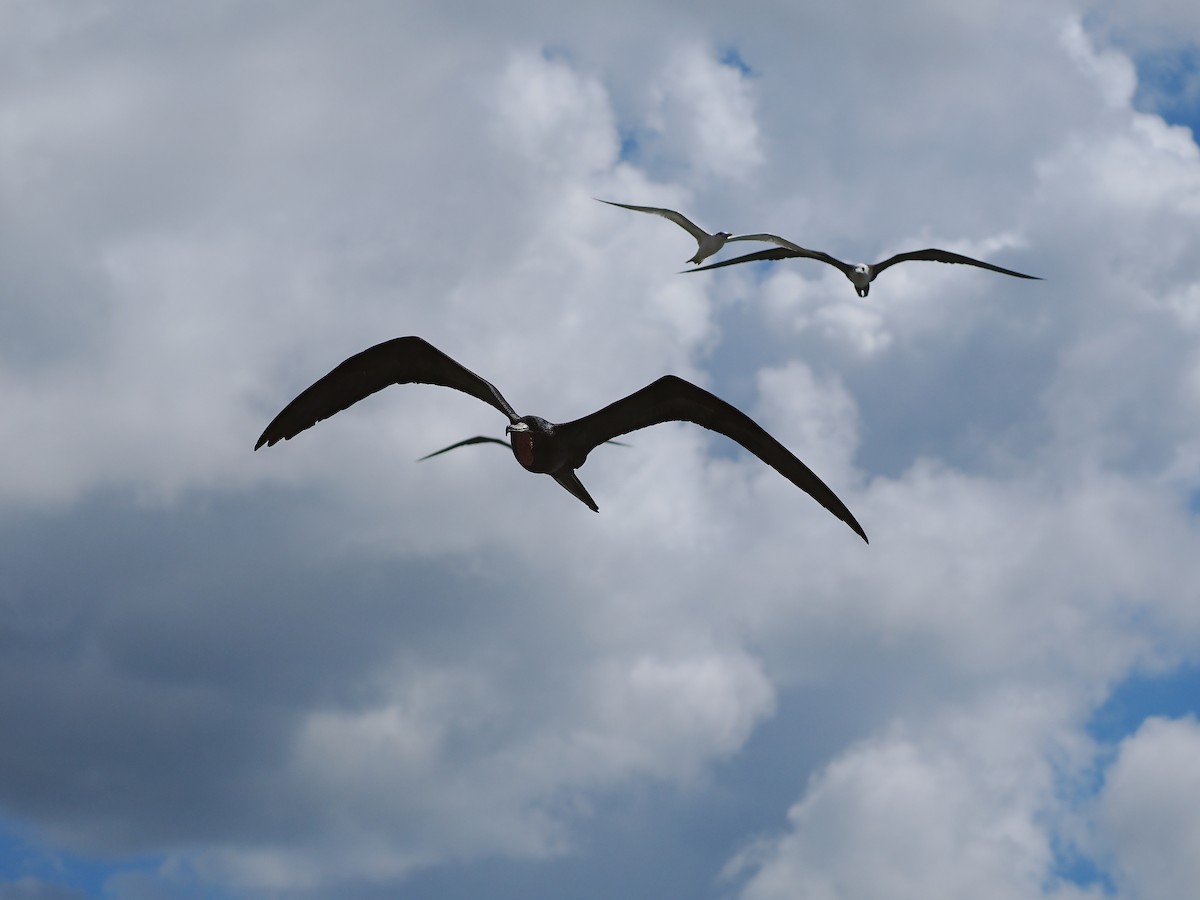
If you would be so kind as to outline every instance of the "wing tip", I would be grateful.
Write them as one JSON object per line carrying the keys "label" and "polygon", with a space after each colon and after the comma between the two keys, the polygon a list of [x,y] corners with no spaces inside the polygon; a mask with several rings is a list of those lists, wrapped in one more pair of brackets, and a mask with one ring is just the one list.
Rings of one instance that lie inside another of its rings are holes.
{"label": "wing tip", "polygon": [[840,519],[869,545],[870,541],[865,531],[855,517],[844,504],[839,499],[838,504],[840,508],[836,509],[827,507]]}
{"label": "wing tip", "polygon": [[290,439],[291,435],[277,433],[273,433],[271,427],[268,427],[259,438],[255,445],[254,450],[256,451],[264,446],[270,447],[282,440]]}
{"label": "wing tip", "polygon": [[852,518],[848,523],[854,532],[855,531],[868,546],[870,543],[869,539],[865,532],[856,520]]}

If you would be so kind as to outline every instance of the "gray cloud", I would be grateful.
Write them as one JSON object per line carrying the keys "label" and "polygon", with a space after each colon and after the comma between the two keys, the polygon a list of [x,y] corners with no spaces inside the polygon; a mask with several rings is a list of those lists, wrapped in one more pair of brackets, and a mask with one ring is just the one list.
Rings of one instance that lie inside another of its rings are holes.
{"label": "gray cloud", "polygon": [[1200,825],[1192,799],[1198,789],[1197,745],[1200,735],[1193,717],[1172,720],[1155,717],[1145,721],[1135,734],[1121,742],[1115,762],[1108,771],[1098,802],[1098,837],[1104,851],[1115,861],[1115,880],[1120,891],[1149,898],[1168,898],[1190,890],[1197,878],[1196,861],[1186,848],[1194,847]]}

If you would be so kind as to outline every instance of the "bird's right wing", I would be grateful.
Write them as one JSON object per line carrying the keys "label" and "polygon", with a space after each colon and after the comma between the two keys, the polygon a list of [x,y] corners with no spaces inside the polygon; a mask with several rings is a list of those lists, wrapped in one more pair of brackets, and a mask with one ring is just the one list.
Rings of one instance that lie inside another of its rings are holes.
{"label": "bird's right wing", "polygon": [[794,251],[799,254],[804,255],[813,252],[777,235],[766,233],[754,233],[756,234],[735,235],[728,238],[726,243],[730,243],[736,241],[754,241],[770,243]]}
{"label": "bird's right wing", "polygon": [[[830,264],[848,275],[853,270],[851,266],[822,251],[817,251],[793,245],[763,250],[688,270],[683,272],[696,272],[744,263],[760,261],[794,258],[811,258]],[[763,239],[773,237],[769,235],[750,235],[743,239]]]}
{"label": "bird's right wing", "polygon": [[589,452],[601,443],[642,428],[669,421],[686,421],[725,435],[769,465],[844,522],[866,541],[865,532],[844,504],[816,474],[746,414],[707,391],[677,376],[667,375],[634,393],[582,418],[555,426],[556,436],[569,453],[571,469],[582,466]]}
{"label": "bird's right wing", "polygon": [[476,397],[504,414],[514,423],[519,417],[495,387],[419,337],[409,336],[393,339],[374,346],[347,359],[292,400],[269,424],[256,443],[255,449],[288,439],[392,384],[420,383],[446,386]]}
{"label": "bird's right wing", "polygon": [[711,236],[680,213],[670,209],[631,205],[593,198],[607,204],[631,210],[656,215],[668,219],[686,230],[699,242],[706,240]]}
{"label": "bird's right wing", "polygon": [[436,456],[460,447],[483,443],[491,443],[500,445],[506,448],[510,448],[510,442],[496,438],[485,436],[475,436],[458,442],[422,457],[417,461],[423,461]]}

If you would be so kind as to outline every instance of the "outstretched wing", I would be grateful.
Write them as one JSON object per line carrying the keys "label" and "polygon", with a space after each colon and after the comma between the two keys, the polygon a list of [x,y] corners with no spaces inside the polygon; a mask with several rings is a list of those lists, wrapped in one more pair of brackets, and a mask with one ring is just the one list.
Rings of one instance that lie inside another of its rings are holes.
{"label": "outstretched wing", "polygon": [[1020,278],[1032,280],[1043,280],[1039,277],[1028,275],[1004,268],[954,252],[934,248],[897,254],[871,267],[873,276],[876,276],[885,269],[897,263],[905,261],[932,261],[946,263],[966,264]]}
{"label": "outstretched wing", "polygon": [[491,443],[500,445],[506,448],[511,448],[510,442],[492,437],[484,436],[475,436],[458,442],[422,457],[417,461],[423,461],[442,454],[457,448],[469,445],[484,443]]}
{"label": "outstretched wing", "polygon": [[[795,258],[812,258],[834,266],[849,276],[853,270],[852,266],[821,251],[812,250],[794,245],[764,250],[684,271],[689,272],[696,272],[749,262]],[[744,239],[765,239],[775,237],[768,235],[752,235]]]}
{"label": "outstretched wing", "polygon": [[514,422],[519,417],[496,388],[421,338],[409,336],[393,339],[374,346],[347,359],[296,397],[272,420],[256,443],[255,449],[288,439],[392,384],[420,383],[446,386],[471,395],[494,407]]}
{"label": "outstretched wing", "polygon": [[[442,449],[429,454],[418,459],[418,461],[423,461],[457,448],[464,446],[483,443],[493,443],[511,449],[511,445],[509,441],[486,436],[476,436],[458,442]],[[625,447],[630,445],[614,440],[609,440],[604,443]]]}
{"label": "outstretched wing", "polygon": [[727,243],[738,241],[758,241],[770,243],[795,251],[801,254],[812,252],[780,236],[768,233],[753,233],[755,234],[735,235],[727,239]]}
{"label": "outstretched wing", "polygon": [[667,375],[636,392],[589,415],[555,427],[556,437],[567,451],[572,469],[582,466],[589,452],[604,441],[653,425],[670,421],[687,421],[729,437],[807,493],[866,540],[865,532],[848,509],[827,485],[802,462],[746,414],[707,391],[677,376]]}
{"label": "outstretched wing", "polygon": [[686,230],[700,243],[712,236],[700,228],[680,213],[669,209],[633,205],[601,200],[594,198],[607,204],[631,210],[656,215],[668,219]]}

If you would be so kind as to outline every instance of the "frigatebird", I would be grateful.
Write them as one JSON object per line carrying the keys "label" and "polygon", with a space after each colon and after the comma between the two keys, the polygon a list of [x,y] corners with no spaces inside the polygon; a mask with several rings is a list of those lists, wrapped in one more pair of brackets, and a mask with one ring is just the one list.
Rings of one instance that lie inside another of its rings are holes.
{"label": "frigatebird", "polygon": [[528,471],[547,474],[594,512],[599,509],[575,473],[595,447],[623,434],[668,421],[688,421],[731,438],[811,496],[867,541],[865,532],[841,500],[808,467],[744,413],[709,392],[675,375],[666,375],[630,395],[584,417],[558,425],[536,416],[519,416],[497,388],[418,336],[407,336],[385,341],[350,357],[298,395],[270,423],[255,444],[255,450],[290,438],[392,384],[422,383],[445,386],[476,397],[504,414],[510,420],[506,430],[515,459]]}
{"label": "frigatebird", "polygon": [[708,233],[680,213],[669,209],[625,204],[593,198],[610,205],[659,216],[668,219],[686,230],[698,242],[698,249],[695,255],[687,261],[696,265],[715,254],[728,242],[741,241],[752,241],[775,242],[772,235],[755,234],[737,235],[727,232]]}
{"label": "frigatebird", "polygon": [[950,251],[933,248],[897,254],[877,264],[849,264],[822,251],[807,249],[776,235],[758,234],[753,238],[779,245],[775,247],[683,272],[693,272],[750,262],[802,257],[816,259],[838,268],[853,284],[859,297],[866,297],[869,293],[870,283],[884,270],[897,263],[907,261],[930,261],[971,265],[1003,274],[1029,280],[1043,280],[1039,277],[1021,273]]}

